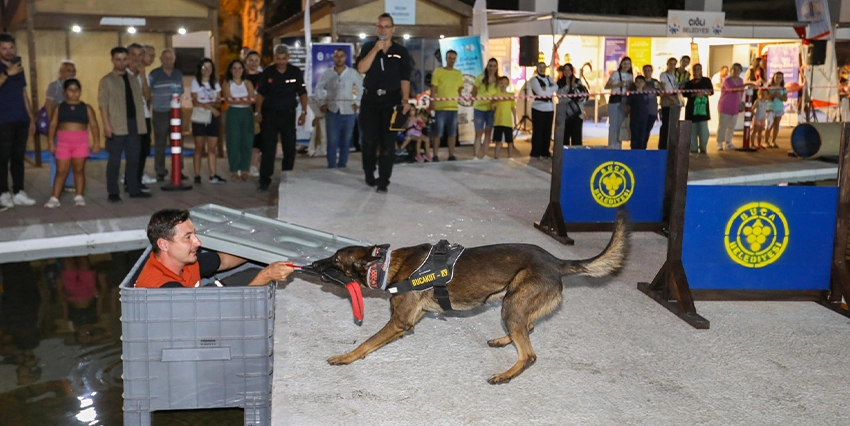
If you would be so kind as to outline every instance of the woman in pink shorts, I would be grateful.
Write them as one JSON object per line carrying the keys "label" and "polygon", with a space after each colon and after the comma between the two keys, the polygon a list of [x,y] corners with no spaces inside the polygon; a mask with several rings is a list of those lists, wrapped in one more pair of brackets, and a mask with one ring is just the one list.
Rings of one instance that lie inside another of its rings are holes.
{"label": "woman in pink shorts", "polygon": [[56,158],[57,162],[55,178],[53,184],[53,195],[45,204],[45,208],[56,208],[60,206],[59,197],[63,189],[63,185],[71,167],[73,167],[76,193],[74,200],[76,206],[85,206],[83,195],[85,187],[85,161],[89,154],[89,129],[93,138],[92,152],[97,153],[100,149],[100,132],[94,109],[90,106],[80,101],[81,87],[80,82],[76,79],[70,78],[65,81],[63,86],[66,100],[55,107],[55,111],[51,116],[48,139],[48,149]]}

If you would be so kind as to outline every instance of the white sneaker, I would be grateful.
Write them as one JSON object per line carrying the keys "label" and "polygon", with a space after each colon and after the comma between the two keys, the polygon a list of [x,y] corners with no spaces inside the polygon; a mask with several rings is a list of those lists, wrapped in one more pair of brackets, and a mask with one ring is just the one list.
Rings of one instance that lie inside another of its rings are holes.
{"label": "white sneaker", "polygon": [[736,146],[731,142],[726,142],[724,150],[735,150],[736,148]]}
{"label": "white sneaker", "polygon": [[257,167],[255,166],[250,166],[249,176],[252,177],[259,177],[259,172]]}
{"label": "white sneaker", "polygon": [[0,206],[7,208],[9,208],[14,207],[14,203],[11,194],[8,192],[3,192],[0,196]]}
{"label": "white sneaker", "polygon": [[717,149],[718,151],[722,151],[724,149],[724,145],[723,142],[717,142]]}
{"label": "white sneaker", "polygon": [[60,207],[60,202],[56,197],[52,196],[50,198],[44,205],[45,208],[51,208],[51,209]]}
{"label": "white sneaker", "polygon": [[146,174],[143,174],[141,181],[142,184],[153,184],[157,182],[158,181],[154,178],[153,178]]}
{"label": "white sneaker", "polygon": [[21,190],[15,195],[12,199],[15,205],[30,206],[34,205],[37,202],[33,199],[28,197],[25,191]]}
{"label": "white sneaker", "polygon": [[491,158],[486,155],[485,155],[480,159],[483,160],[491,160],[489,159]]}
{"label": "white sneaker", "polygon": [[77,195],[74,197],[75,205],[78,206],[84,206],[86,205],[84,197],[81,195]]}

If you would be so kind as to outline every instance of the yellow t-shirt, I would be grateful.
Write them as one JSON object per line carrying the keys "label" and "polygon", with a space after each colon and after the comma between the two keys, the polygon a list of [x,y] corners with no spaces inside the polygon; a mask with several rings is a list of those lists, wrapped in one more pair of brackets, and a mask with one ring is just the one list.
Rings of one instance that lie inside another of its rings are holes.
{"label": "yellow t-shirt", "polygon": [[[482,82],[484,74],[480,74],[475,80],[474,84],[477,89],[477,97],[487,97],[498,96],[501,92],[496,81],[492,82],[488,85],[486,85]],[[473,104],[474,109],[481,111],[489,111],[493,108],[490,100],[475,100]]]}
{"label": "yellow t-shirt", "polygon": [[[444,68],[437,68],[432,75],[432,85],[437,87],[436,93],[430,95],[433,97],[458,97],[458,89],[463,87],[463,75],[458,69],[448,70]],[[452,100],[450,101],[434,101],[434,109],[438,111],[458,111],[458,100]]]}
{"label": "yellow t-shirt", "polygon": [[[495,106],[494,122],[494,126],[497,126],[513,128],[514,124],[514,120],[512,112],[512,108],[515,108],[516,104],[516,99],[511,99],[509,100],[501,100],[493,102]],[[498,96],[514,96],[514,94],[509,92],[500,92]]]}

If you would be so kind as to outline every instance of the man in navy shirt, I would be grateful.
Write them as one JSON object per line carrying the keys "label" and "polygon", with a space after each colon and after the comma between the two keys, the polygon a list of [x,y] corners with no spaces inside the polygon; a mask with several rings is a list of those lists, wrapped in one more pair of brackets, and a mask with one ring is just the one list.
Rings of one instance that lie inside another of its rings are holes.
{"label": "man in navy shirt", "polygon": [[[393,20],[390,14],[385,13],[379,16],[376,28],[378,39],[364,44],[356,61],[355,67],[361,74],[365,74],[363,85],[364,90],[360,110],[359,123],[362,134],[362,159],[366,183],[370,186],[377,186],[377,192],[386,194],[393,168],[395,147],[395,132],[389,130],[393,111],[396,106],[402,105],[402,112],[406,117],[411,107],[409,102],[412,61],[407,49],[403,46],[393,42],[392,37],[395,30]],[[377,163],[379,175],[376,181],[374,174]]]}
{"label": "man in navy shirt", "polygon": [[301,103],[301,114],[297,121],[298,126],[305,124],[308,99],[302,71],[294,65],[288,64],[290,54],[287,45],[280,44],[274,47],[274,65],[265,69],[261,74],[256,95],[256,120],[260,123],[263,142],[258,191],[267,191],[273,174],[278,134],[280,136],[283,150],[282,171],[293,170],[296,154],[296,122],[295,115],[297,103]]}
{"label": "man in navy shirt", "polygon": [[[30,99],[26,92],[26,81],[21,63],[21,59],[17,54],[15,39],[11,34],[0,33],[0,211],[19,205],[31,206],[35,204],[35,200],[29,198],[24,190],[24,156],[28,137],[35,132],[35,119]],[[10,171],[12,179],[12,192],[9,191],[8,180]]]}

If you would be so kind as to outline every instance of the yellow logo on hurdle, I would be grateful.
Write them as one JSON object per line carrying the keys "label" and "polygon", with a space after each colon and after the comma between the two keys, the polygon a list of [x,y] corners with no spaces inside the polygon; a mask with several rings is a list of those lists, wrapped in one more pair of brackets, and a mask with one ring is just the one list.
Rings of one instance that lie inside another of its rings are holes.
{"label": "yellow logo on hurdle", "polygon": [[616,161],[610,161],[602,164],[595,169],[591,176],[590,183],[591,193],[595,201],[603,207],[612,208],[625,204],[630,198],[634,190],[635,181],[634,176],[630,168],[624,164]]}
{"label": "yellow logo on hurdle", "polygon": [[724,240],[727,253],[737,263],[745,267],[758,268],[764,267],[778,260],[786,249],[790,233],[787,220],[779,208],[772,204],[764,202],[753,202],[740,207],[729,220],[726,227]]}

